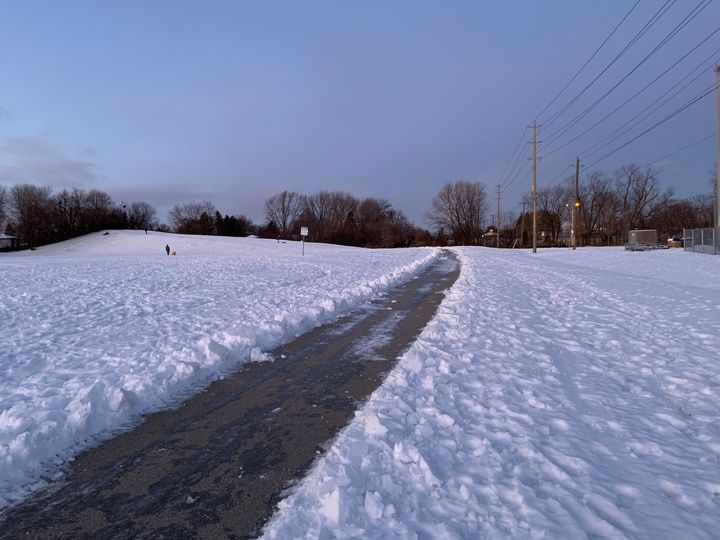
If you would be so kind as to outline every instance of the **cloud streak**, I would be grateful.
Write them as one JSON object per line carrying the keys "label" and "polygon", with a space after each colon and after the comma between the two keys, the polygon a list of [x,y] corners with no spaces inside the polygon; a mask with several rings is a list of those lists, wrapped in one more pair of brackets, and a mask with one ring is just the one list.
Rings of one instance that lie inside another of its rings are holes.
{"label": "cloud streak", "polygon": [[94,164],[88,161],[71,159],[55,148],[45,135],[27,137],[9,137],[0,142],[0,156],[6,156],[6,163],[0,165],[0,182],[13,183],[30,183],[62,187],[86,187],[96,182],[99,178]]}

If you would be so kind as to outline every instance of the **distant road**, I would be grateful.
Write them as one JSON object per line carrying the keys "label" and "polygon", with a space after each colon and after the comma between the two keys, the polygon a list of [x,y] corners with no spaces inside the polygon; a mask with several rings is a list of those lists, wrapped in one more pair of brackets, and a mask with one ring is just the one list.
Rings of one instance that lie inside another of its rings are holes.
{"label": "distant road", "polygon": [[227,379],[216,382],[176,410],[150,414],[142,425],[76,457],[67,483],[10,510],[0,521],[0,538],[246,538],[258,535],[288,486],[302,477],[336,433],[352,419],[353,414],[434,315],[446,289],[458,278],[459,264],[452,253],[445,253],[418,276],[390,290],[385,296],[272,352],[275,362],[251,364]]}

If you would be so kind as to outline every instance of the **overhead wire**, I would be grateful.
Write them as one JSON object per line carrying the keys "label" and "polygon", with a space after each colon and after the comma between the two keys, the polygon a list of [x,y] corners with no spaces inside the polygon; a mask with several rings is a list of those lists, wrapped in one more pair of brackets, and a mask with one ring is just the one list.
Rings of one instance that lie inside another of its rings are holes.
{"label": "overhead wire", "polygon": [[656,24],[669,9],[675,4],[677,0],[666,0],[664,4],[656,11],[650,19],[631,39],[615,57],[574,97],[559,110],[543,123],[545,128],[549,127],[553,123],[559,118],[579,99],[636,43],[650,28]]}
{"label": "overhead wire", "polygon": [[583,168],[589,168],[603,161],[609,157],[655,129],[666,122],[673,118],[705,97],[713,93],[720,85],[714,84],[708,90],[696,96],[674,111],[642,132],[601,157],[584,166]]}
{"label": "overhead wire", "polygon": [[661,157],[647,163],[651,164],[651,165],[665,160],[666,159],[684,151],[701,143],[711,138],[714,138],[717,134],[717,132],[713,132],[699,139],[680,148]]}
{"label": "overhead wire", "polygon": [[550,144],[566,133],[593,110],[624,82],[643,65],[668,43],[693,20],[706,8],[708,7],[712,0],[701,0],[696,6],[638,63],[606,92],[568,122],[565,125],[554,132],[546,136],[546,144]]}
{"label": "overhead wire", "polygon": [[[679,81],[664,93],[649,104],[634,116],[622,124],[612,132],[599,141],[579,153],[587,158],[593,156],[606,147],[619,137],[629,132],[664,106],[690,86],[705,73],[702,71],[689,80],[673,93],[663,100],[665,97],[682,83],[684,79]],[[704,61],[701,65],[697,66],[691,73],[692,74],[708,62]]]}
{"label": "overhead wire", "polygon": [[552,106],[565,91],[577,78],[607,43],[636,8],[641,0],[637,0],[633,6],[630,9],[615,26],[607,37],[603,41],[600,45],[571,78],[555,96],[541,111],[535,118],[540,119],[550,106]]}
{"label": "overhead wire", "polygon": [[[551,150],[545,150],[542,154],[546,157],[552,155],[573,143],[591,131],[623,108],[639,96],[676,67],[684,60],[720,31],[720,26],[712,32],[660,74],[613,110],[601,118],[592,125],[562,145]],[[720,53],[720,47],[710,56],[713,57]],[[707,59],[702,62],[705,63]],[[552,147],[552,143],[549,145]]]}
{"label": "overhead wire", "polygon": [[509,160],[505,167],[505,168],[498,181],[499,184],[503,184],[505,176],[511,163],[515,157],[515,155],[520,147],[525,137],[525,134],[529,127],[526,127],[523,131],[520,138],[513,151]]}
{"label": "overhead wire", "polygon": [[[556,95],[542,110],[536,117],[540,117],[550,108],[585,69],[614,35],[633,12],[639,4],[641,0],[637,0],[615,26],[608,35],[578,70]],[[517,154],[528,127],[526,127],[520,139],[516,145],[506,166],[500,177],[499,182],[503,187],[503,191],[510,188],[513,183],[517,181],[519,170],[519,166],[523,163],[522,152]],[[642,35],[648,29],[670,8],[677,0],[666,0],[665,4],[657,11],[651,19],[635,37],[633,41],[626,46],[606,68],[607,69],[625,53]],[[667,5],[667,10],[663,10]]]}

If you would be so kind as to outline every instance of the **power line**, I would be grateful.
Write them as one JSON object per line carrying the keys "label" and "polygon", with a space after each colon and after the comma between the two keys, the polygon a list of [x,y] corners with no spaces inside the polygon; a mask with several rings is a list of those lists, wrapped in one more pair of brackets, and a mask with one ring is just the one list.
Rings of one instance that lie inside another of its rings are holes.
{"label": "power line", "polygon": [[699,78],[705,74],[702,70],[697,75],[688,81],[675,92],[658,104],[657,103],[670,92],[676,88],[683,80],[680,81],[634,116],[620,126],[610,134],[580,153],[587,158],[591,157],[606,147],[619,137],[629,132],[681,93]]}
{"label": "power line", "polygon": [[505,168],[499,179],[499,183],[503,184],[503,179],[508,171],[509,166],[515,157],[515,155],[520,147],[525,137],[525,134],[529,128],[526,126],[522,133],[520,138],[517,143]]}
{"label": "power line", "polygon": [[707,140],[716,136],[717,132],[713,132],[699,139],[676,150],[659,158],[649,162],[649,164],[654,164],[664,160],[677,154],[682,152]]}
{"label": "power line", "polygon": [[713,1],[711,0],[701,0],[681,21],[651,51],[622,78],[599,98],[577,115],[569,122],[551,134],[546,136],[547,143],[550,144],[566,133],[594,109],[636,71],[665,45],[671,40],[695,18]]}
{"label": "power line", "polygon": [[[520,169],[514,178],[503,190],[503,192],[504,192],[510,189],[518,180],[525,181],[529,176],[531,172],[531,168],[528,168],[523,176],[520,176],[520,171],[521,173],[522,169]],[[530,159],[530,157],[527,158]]]}
{"label": "power line", "polygon": [[[648,22],[635,35],[615,57],[585,89],[561,110],[553,115],[550,120],[554,121],[586,91],[652,27],[674,4],[678,0],[666,0],[662,7],[656,11]],[[637,0],[636,2],[591,56],[565,86],[541,112],[540,115],[544,113],[559,97],[579,75],[610,39],[634,10],[641,0]],[[512,156],[516,154],[521,142],[519,141],[500,179],[505,178],[503,191],[509,189],[511,185],[515,183],[520,176],[522,160],[522,152],[518,154],[514,164]]]}
{"label": "power line", "polygon": [[575,165],[576,164],[571,164],[567,166],[566,166],[557,176],[544,187],[548,188],[553,185],[565,175],[568,170],[568,169],[572,169]]}
{"label": "power line", "polygon": [[[701,76],[703,76],[708,68],[715,64],[715,56],[720,53],[720,49],[717,49],[693,68],[692,70],[681,78],[673,85],[631,118],[622,124],[610,133],[595,143],[583,150],[580,154],[584,155],[601,145],[606,141],[623,130],[627,126],[632,123],[664,98],[683,83],[686,82],[683,86],[657,107],[651,111],[651,114],[667,103],[673,98],[679,94]],[[649,116],[648,114],[635,123],[630,129]],[[687,79],[699,71],[698,75],[689,80]],[[629,129],[623,132],[624,133],[630,130]]]}
{"label": "power line", "polygon": [[718,88],[718,84],[713,84],[711,88],[703,93],[697,96],[679,108],[636,136],[599,158],[584,166],[584,168],[589,168],[604,160],[627,146],[648,133],[674,117],[678,114],[712,93]]}
{"label": "power line", "polygon": [[537,116],[538,120],[546,111],[564,92],[576,79],[595,57],[604,46],[612,37],[624,22],[635,9],[641,0],[637,0],[633,6],[630,9],[616,25],[610,33],[600,45],[585,62],[580,68],[564,86],[558,93],[542,110]]}
{"label": "power line", "polygon": [[505,184],[509,178],[513,175],[513,171],[517,169],[519,163],[522,163],[523,159],[523,152],[517,153],[517,150],[521,148],[522,146],[523,139],[528,128],[525,128],[525,131],[523,131],[522,137],[516,146],[512,156],[510,157],[510,161],[508,161],[508,165],[503,172],[502,176],[500,176],[501,184]]}
{"label": "power line", "polygon": [[[547,157],[575,142],[612,116],[640,95],[673,69],[694,52],[716,34],[720,31],[720,27],[718,27],[679,59],[657,76],[657,77],[647,84],[609,113],[579,134],[570,140],[550,151],[543,154]],[[720,47],[712,53],[711,58],[720,53]],[[704,59],[703,63],[708,61]]]}
{"label": "power line", "polygon": [[544,122],[546,128],[553,123],[561,116],[596,82],[653,26],[678,0],[667,0],[623,48],[601,71],[593,80],[589,83],[573,98],[557,112]]}

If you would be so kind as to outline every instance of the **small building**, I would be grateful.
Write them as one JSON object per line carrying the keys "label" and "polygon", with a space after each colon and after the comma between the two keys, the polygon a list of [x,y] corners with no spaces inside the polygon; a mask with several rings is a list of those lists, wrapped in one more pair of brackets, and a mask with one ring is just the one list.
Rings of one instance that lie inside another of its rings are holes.
{"label": "small building", "polygon": [[664,249],[668,248],[667,244],[658,243],[658,236],[656,230],[636,230],[638,229],[629,231],[628,236],[628,242],[625,246],[625,249],[631,251],[641,251],[659,249]]}
{"label": "small building", "polygon": [[20,249],[20,243],[19,238],[9,235],[4,234],[0,234],[0,251],[10,251]]}

